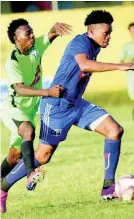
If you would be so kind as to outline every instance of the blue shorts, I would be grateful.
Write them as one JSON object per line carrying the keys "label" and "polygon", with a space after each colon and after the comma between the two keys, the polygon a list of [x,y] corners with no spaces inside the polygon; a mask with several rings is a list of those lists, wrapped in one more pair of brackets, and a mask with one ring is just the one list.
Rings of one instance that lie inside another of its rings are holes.
{"label": "blue shorts", "polygon": [[83,129],[92,131],[93,130],[109,115],[105,110],[91,103],[84,100],[85,99],[81,99],[74,105],[69,103],[69,102],[62,98],[62,99],[58,98],[55,101],[51,102],[49,97],[48,101],[47,99],[41,99],[40,112],[41,125],[40,128],[40,135],[39,139],[41,144],[47,144],[53,146],[57,146],[60,142],[65,140],[67,136],[69,130],[72,126],[73,125],[78,126],[78,127]]}

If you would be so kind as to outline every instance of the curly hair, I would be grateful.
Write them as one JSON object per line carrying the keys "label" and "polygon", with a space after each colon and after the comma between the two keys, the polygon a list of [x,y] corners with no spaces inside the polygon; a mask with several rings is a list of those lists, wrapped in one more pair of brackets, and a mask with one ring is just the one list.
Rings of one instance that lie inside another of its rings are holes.
{"label": "curly hair", "polygon": [[28,25],[29,24],[28,21],[22,18],[18,18],[20,19],[12,20],[13,21],[9,24],[7,32],[9,39],[11,42],[11,43],[15,44],[14,35],[17,28],[22,25]]}
{"label": "curly hair", "polygon": [[134,26],[134,21],[133,23],[131,23],[128,25],[128,29],[129,31],[131,27]]}
{"label": "curly hair", "polygon": [[97,24],[102,23],[111,24],[114,20],[111,14],[108,12],[104,10],[94,10],[88,15],[87,16],[85,20],[84,25],[87,26],[91,24]]}

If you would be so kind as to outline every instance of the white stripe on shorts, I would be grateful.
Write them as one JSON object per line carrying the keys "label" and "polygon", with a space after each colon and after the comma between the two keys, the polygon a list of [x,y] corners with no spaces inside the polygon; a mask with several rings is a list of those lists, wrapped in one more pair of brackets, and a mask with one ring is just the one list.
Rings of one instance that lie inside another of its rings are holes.
{"label": "white stripe on shorts", "polygon": [[108,114],[106,114],[102,116],[90,124],[90,128],[93,132],[99,124],[103,121],[104,121],[104,119],[108,116],[110,115]]}

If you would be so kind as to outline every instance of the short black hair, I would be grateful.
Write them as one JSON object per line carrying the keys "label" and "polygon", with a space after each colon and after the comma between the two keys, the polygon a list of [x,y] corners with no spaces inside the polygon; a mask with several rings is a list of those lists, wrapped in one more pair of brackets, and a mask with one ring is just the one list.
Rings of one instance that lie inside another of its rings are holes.
{"label": "short black hair", "polygon": [[85,20],[84,25],[87,26],[93,24],[97,24],[102,23],[111,24],[114,20],[111,14],[108,12],[104,10],[94,10],[89,14],[88,14]]}
{"label": "short black hair", "polygon": [[7,32],[9,39],[11,42],[11,43],[15,44],[14,38],[14,34],[17,28],[22,25],[28,25],[29,24],[28,21],[22,18],[18,18],[20,19],[12,20],[13,21],[9,24]]}
{"label": "short black hair", "polygon": [[128,25],[128,29],[129,31],[131,27],[134,26],[134,21],[133,23],[131,23]]}

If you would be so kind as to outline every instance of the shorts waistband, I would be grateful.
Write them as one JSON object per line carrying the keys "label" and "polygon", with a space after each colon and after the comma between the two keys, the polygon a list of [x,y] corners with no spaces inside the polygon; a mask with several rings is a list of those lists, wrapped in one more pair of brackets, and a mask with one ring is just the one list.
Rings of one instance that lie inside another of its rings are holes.
{"label": "shorts waistband", "polygon": [[76,102],[71,102],[67,100],[64,98],[42,98],[45,100],[43,101],[49,104],[62,107],[66,108],[70,108],[74,107],[78,104],[78,100],[74,101]]}

